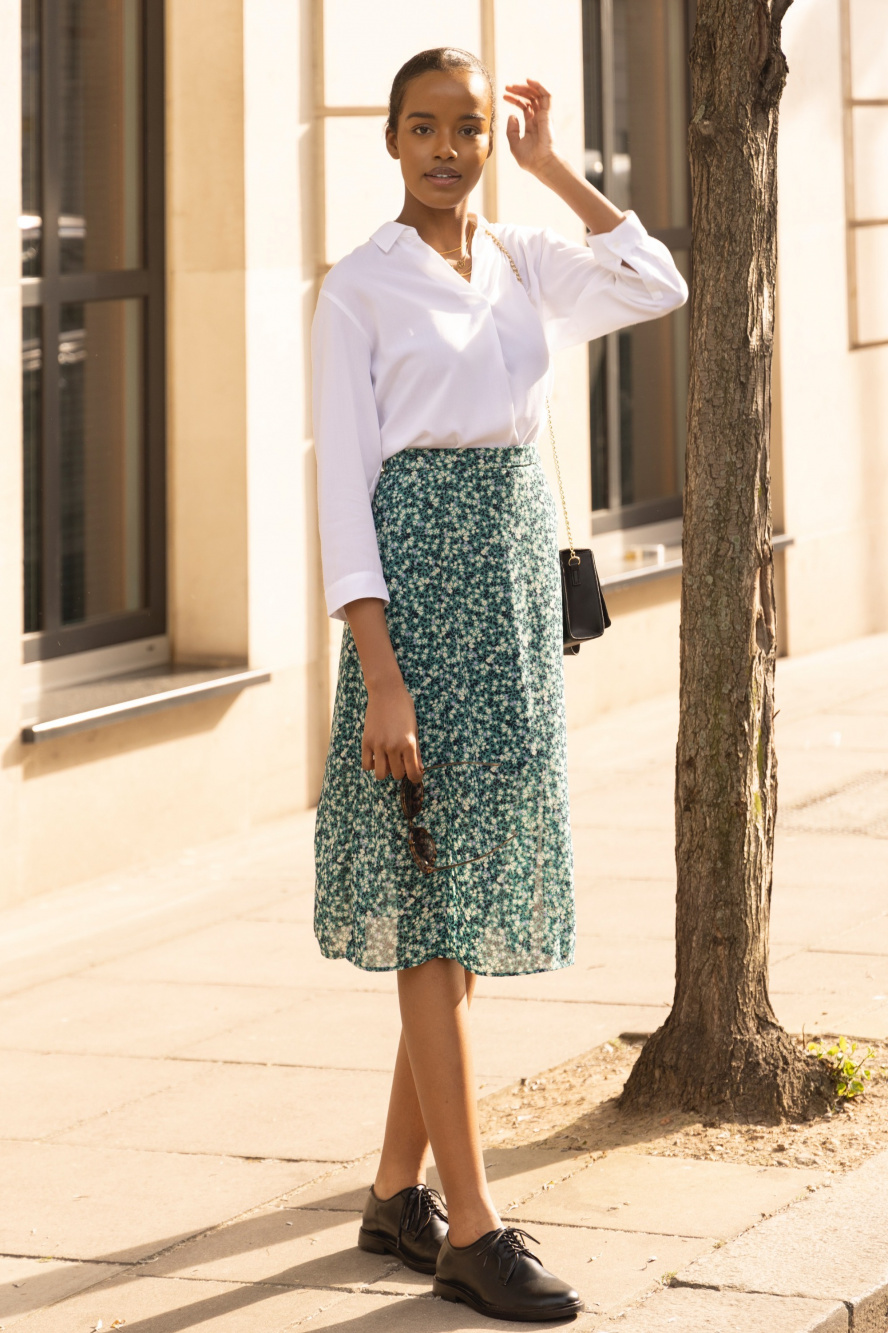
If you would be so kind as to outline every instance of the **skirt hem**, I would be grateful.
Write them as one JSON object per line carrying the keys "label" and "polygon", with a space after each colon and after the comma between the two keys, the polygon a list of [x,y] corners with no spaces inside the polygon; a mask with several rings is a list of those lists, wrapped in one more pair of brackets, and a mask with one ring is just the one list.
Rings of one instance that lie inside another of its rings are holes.
{"label": "skirt hem", "polygon": [[509,971],[486,971],[471,965],[459,956],[432,952],[402,965],[384,966],[369,966],[357,961],[349,951],[330,951],[318,940],[320,951],[323,957],[332,961],[345,960],[360,970],[370,972],[393,972],[410,969],[436,958],[444,958],[457,962],[466,970],[478,976],[501,977],[539,975],[559,971],[575,965],[575,960],[573,956],[553,965]]}

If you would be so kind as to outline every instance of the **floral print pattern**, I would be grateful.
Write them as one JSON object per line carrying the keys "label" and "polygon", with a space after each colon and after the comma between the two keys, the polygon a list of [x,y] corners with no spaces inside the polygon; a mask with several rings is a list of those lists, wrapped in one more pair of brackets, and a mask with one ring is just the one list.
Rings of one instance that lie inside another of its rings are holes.
{"label": "floral print pattern", "polygon": [[369,970],[402,969],[436,957],[454,958],[475,974],[510,975],[553,970],[574,962],[573,868],[567,784],[561,613],[555,506],[534,444],[474,449],[406,449],[385,462],[372,506],[388,594],[387,621],[396,656],[416,708],[420,749],[426,771],[423,806],[415,822],[431,832],[440,865],[471,861],[426,875],[415,863],[408,848],[408,825],[400,804],[399,783],[361,770],[361,744],[367,697],[354,640],[345,627],[331,736],[316,824],[315,930],[323,953]]}

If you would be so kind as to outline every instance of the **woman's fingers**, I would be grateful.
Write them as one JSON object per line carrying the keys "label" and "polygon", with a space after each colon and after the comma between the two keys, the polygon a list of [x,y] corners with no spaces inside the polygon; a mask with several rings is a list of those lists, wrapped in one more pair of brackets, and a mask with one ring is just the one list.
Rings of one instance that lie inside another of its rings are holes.
{"label": "woman's fingers", "polygon": [[390,775],[390,768],[388,754],[381,746],[376,752],[374,757],[375,761],[374,766],[376,779],[381,780]]}
{"label": "woman's fingers", "polygon": [[361,766],[363,770],[371,770],[374,766],[374,757],[372,748],[366,739],[362,739],[361,756]]}
{"label": "woman's fingers", "polygon": [[419,751],[418,743],[415,743],[403,751],[403,760],[407,775],[411,782],[418,783],[422,780],[423,769]]}

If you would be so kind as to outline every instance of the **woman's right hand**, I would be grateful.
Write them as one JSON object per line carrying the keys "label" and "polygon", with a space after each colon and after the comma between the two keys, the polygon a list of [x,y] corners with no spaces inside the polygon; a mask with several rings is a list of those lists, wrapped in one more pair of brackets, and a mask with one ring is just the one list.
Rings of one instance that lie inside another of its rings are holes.
{"label": "woman's right hand", "polygon": [[368,690],[368,698],[362,742],[362,769],[374,770],[377,780],[390,776],[400,780],[406,775],[414,782],[419,782],[422,775],[422,764],[419,750],[414,702],[399,674],[398,679],[378,685]]}
{"label": "woman's right hand", "polygon": [[413,700],[404,683],[390,639],[385,613],[385,605],[379,598],[360,598],[345,605],[344,609],[360,660],[368,695],[362,744],[362,770],[374,770],[377,780],[390,776],[400,779],[407,775],[414,783],[421,780],[422,768]]}

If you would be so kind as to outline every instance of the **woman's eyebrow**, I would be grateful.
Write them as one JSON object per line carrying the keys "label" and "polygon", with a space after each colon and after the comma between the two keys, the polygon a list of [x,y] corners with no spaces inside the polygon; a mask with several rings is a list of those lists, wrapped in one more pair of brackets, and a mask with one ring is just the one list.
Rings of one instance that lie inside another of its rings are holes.
{"label": "woman's eyebrow", "polygon": [[[433,119],[437,118],[434,113],[418,111],[407,114],[406,119],[418,118]],[[458,119],[470,119],[482,121],[486,119],[482,113],[476,112],[462,114]]]}

